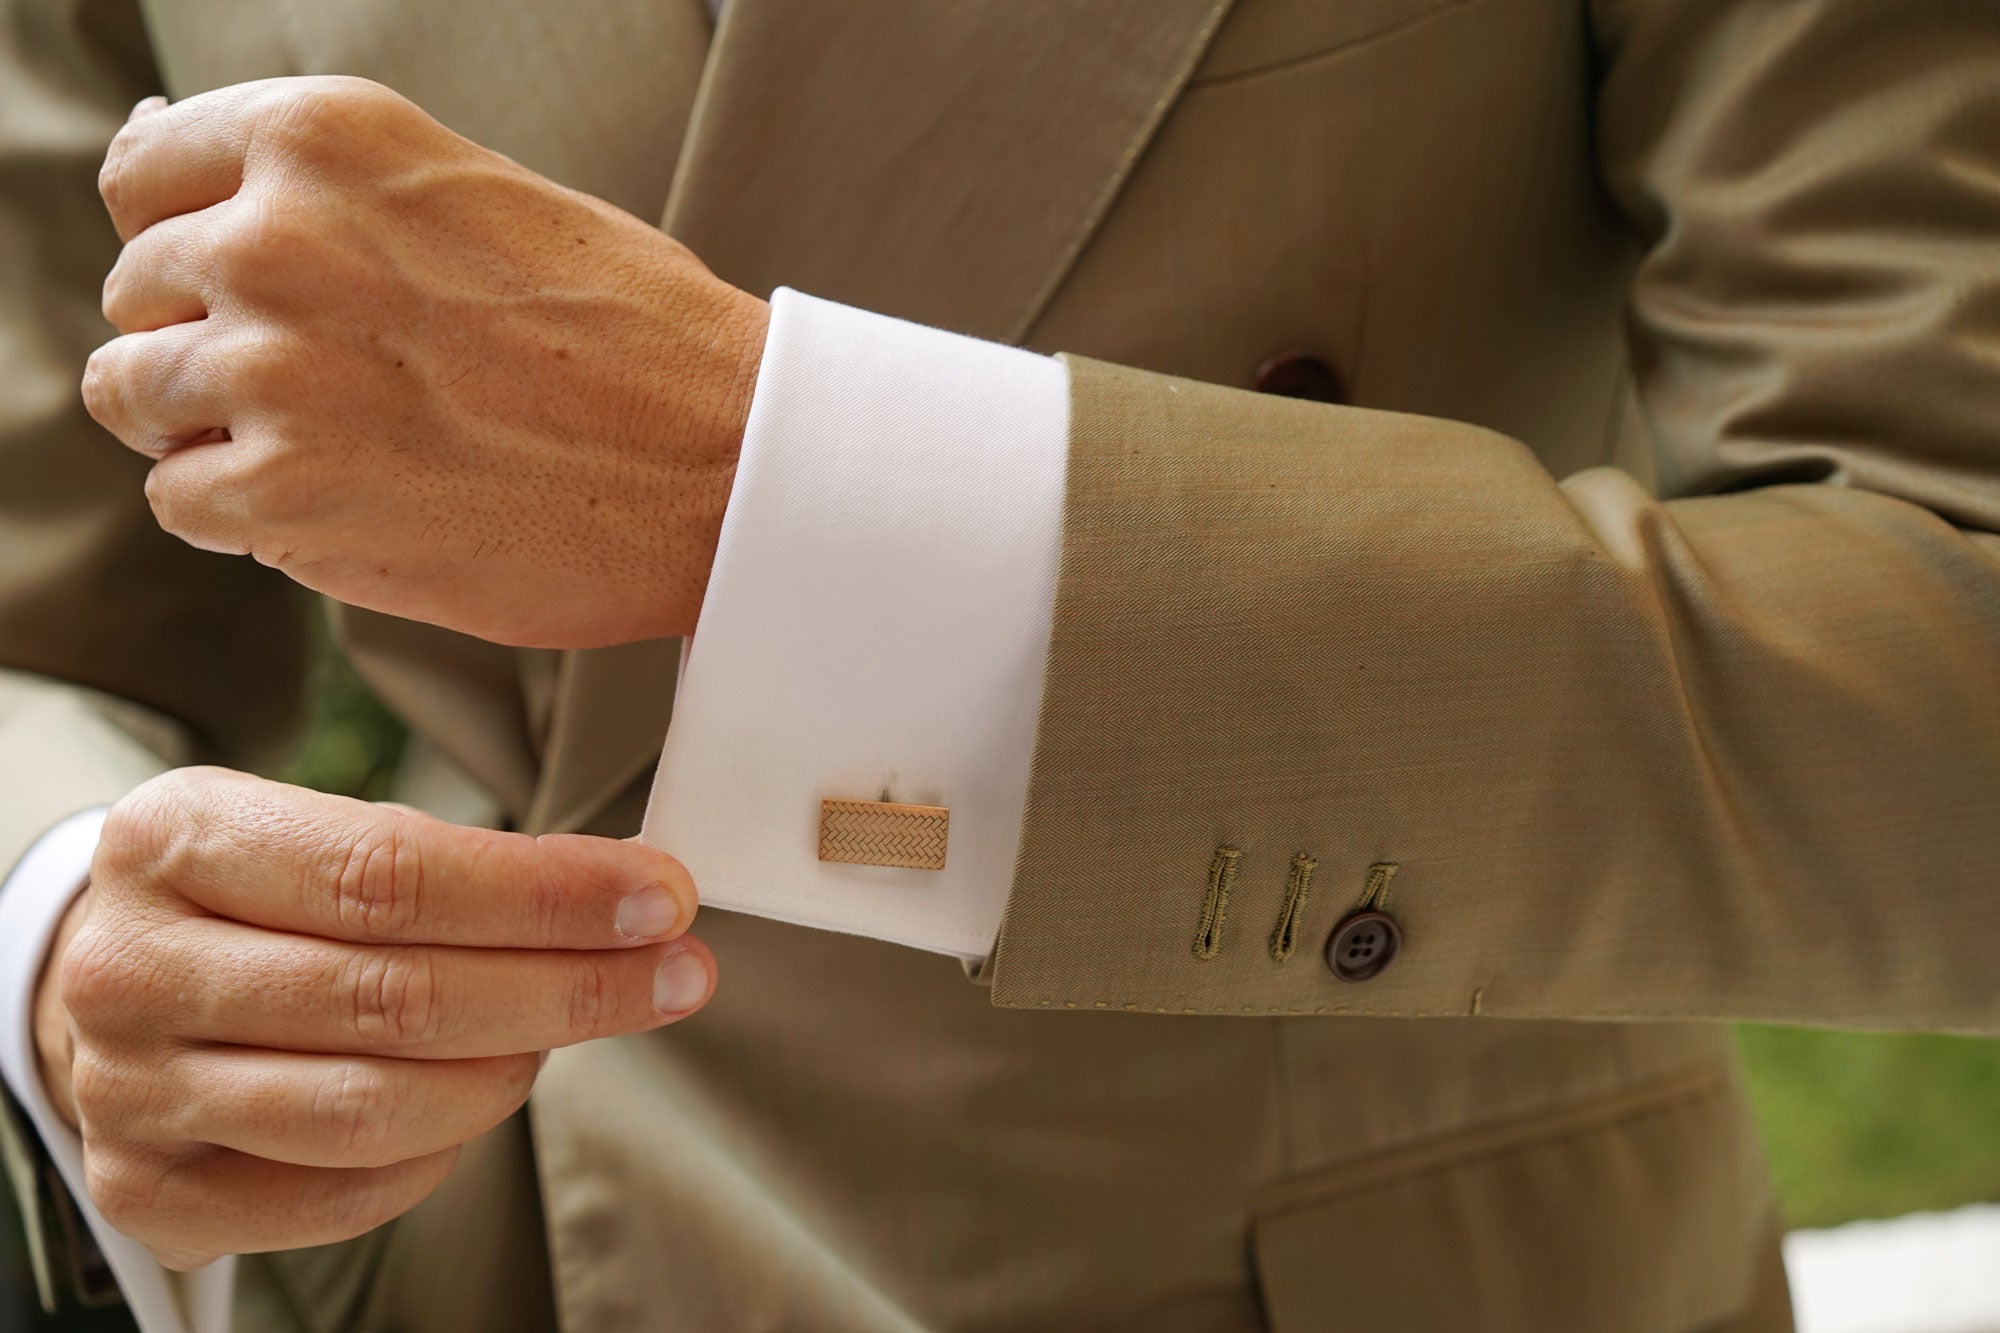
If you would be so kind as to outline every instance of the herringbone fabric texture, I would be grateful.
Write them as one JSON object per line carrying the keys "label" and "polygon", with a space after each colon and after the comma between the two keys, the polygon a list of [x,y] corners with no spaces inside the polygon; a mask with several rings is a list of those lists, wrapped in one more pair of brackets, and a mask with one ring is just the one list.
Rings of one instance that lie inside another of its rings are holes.
{"label": "herringbone fabric texture", "polygon": [[818,856],[824,861],[919,869],[942,869],[945,864],[949,822],[948,808],[883,802],[832,799],[823,801]]}

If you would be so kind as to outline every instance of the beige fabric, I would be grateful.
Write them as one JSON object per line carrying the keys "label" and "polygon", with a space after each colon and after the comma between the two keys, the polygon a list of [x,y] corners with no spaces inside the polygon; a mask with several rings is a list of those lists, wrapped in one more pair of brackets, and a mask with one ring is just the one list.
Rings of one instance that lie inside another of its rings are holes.
{"label": "beige fabric", "polygon": [[[434,1205],[357,1244],[255,1264],[242,1326],[432,1331],[545,1323],[531,1256],[546,1248],[566,1329],[1742,1329],[1789,1327],[1767,1191],[1723,1030],[1668,1018],[1749,1016],[1994,1031],[1981,973],[2000,798],[1995,442],[2000,13],[1978,0],[1141,0],[731,2],[711,52],[701,0],[439,0],[421,5],[204,0],[123,0],[12,0],[0,9],[0,663],[133,701],[182,725],[191,752],[246,763],[284,734],[299,695],[305,601],[263,569],[189,553],[151,528],[137,463],[83,422],[73,393],[113,243],[90,188],[97,155],[130,100],[276,74],[337,71],[385,79],[474,139],[667,225],[747,289],[779,284],[1077,357],[1066,546],[1024,853],[988,992],[943,959],[714,912],[700,923],[725,973],[712,1009],[663,1035],[560,1052],[531,1108],[545,1232],[523,1193],[529,1143],[516,1126],[477,1150]],[[348,611],[336,628],[375,686],[524,828],[631,832],[671,697],[675,645],[524,655]],[[149,771],[88,704],[46,683],[20,685],[37,719],[0,757],[0,848]],[[1316,960],[1321,940],[1383,861],[1407,952],[1376,981],[1343,987]],[[1294,347],[1331,361],[1357,407],[1280,403],[1239,392],[1266,356]],[[1207,868],[1220,842],[1242,849],[1213,958],[1193,954]],[[1295,853],[1319,863],[1288,960],[1264,948]]]}
{"label": "beige fabric", "polygon": [[401,1220],[353,1243],[245,1258],[239,1271],[235,1324],[246,1333],[343,1333],[347,1330],[476,1330],[480,1333],[543,1333],[555,1320],[528,1127],[522,1114],[462,1148],[459,1165],[441,1188]]}
{"label": "beige fabric", "polygon": [[[1726,1068],[1726,1036],[1711,1029],[1453,1020],[1419,1024],[995,1010],[950,960],[717,912],[701,927],[731,981],[702,1019],[655,1040],[591,1044],[555,1056],[534,1107],[565,1327],[739,1329],[1265,1329],[1263,1308],[1314,1309],[1328,1289],[1372,1283],[1375,1255],[1350,1243],[1361,1218],[1339,1201],[1297,1212],[1289,1193],[1378,1160],[1399,1171],[1413,1143],[1444,1147],[1495,1127],[1560,1118],[1539,1136],[1556,1142],[1497,1171],[1449,1175],[1384,1233],[1416,1265],[1461,1276],[1455,1303],[1413,1308],[1406,1329],[1480,1327],[1478,1273],[1546,1272],[1587,1259],[1598,1295],[1586,1313],[1623,1312],[1611,1326],[1583,1318],[1541,1327],[1675,1330],[1702,1327],[1739,1307],[1771,1224],[1755,1141]],[[1669,1118],[1622,1116],[1634,1093],[1694,1081]],[[1572,1253],[1551,1218],[1587,1219],[1597,1245]],[[1768,1313],[1756,1329],[1788,1326]]]}
{"label": "beige fabric", "polygon": [[[1651,248],[1635,279],[1629,351],[1655,435],[1664,504],[1609,467],[1552,479],[1550,463],[1606,450],[1616,386],[1609,319],[1596,352],[1499,323],[1544,320],[1556,334],[1602,293],[1568,286],[1570,255],[1614,252],[1600,205],[1518,226],[1503,203],[1560,199],[1549,147],[1440,174],[1341,161],[1345,189],[1392,188],[1399,230],[1375,237],[1353,281],[1368,297],[1348,360],[1360,399],[1501,426],[1279,401],[1075,361],[1068,531],[1024,851],[994,971],[997,1003],[1211,1012],[1757,1019],[1996,1033],[2000,1008],[1984,941],[2000,928],[2000,539],[2000,14],[1988,7],[1831,4],[1768,8],[1685,0],[1603,6],[1598,29],[1608,63],[1596,133],[1605,175]],[[1547,88],[1517,6],[1473,5],[1408,36],[1404,60],[1459,69],[1403,120],[1359,59],[1278,76],[1258,112],[1232,107],[1231,132],[1300,128],[1352,95],[1382,139],[1401,145],[1486,103],[1544,123]],[[1319,860],[1304,935],[1319,940],[1358,901],[1369,865],[1391,861],[1405,953],[1391,972],[1355,988],[1305,957],[1276,965],[1263,949],[1294,853]],[[1149,201],[1152,170],[1181,188],[1222,169],[1259,199],[1297,186],[1276,162],[1227,165],[1193,99],[1183,134],[1165,133],[1131,195]],[[1211,962],[1192,956],[1205,873],[1218,842],[1241,848],[1229,936]],[[1491,285],[1542,284],[1466,317],[1422,286],[1453,280],[1462,307]],[[1468,324],[1491,332],[1477,356],[1450,343]],[[1126,258],[1120,285],[1154,291]]]}

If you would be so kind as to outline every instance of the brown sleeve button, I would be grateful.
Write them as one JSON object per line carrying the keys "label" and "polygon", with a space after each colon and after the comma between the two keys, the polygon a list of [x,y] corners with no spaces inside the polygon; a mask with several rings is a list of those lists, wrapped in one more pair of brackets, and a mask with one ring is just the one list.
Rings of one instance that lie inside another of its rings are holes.
{"label": "brown sleeve button", "polygon": [[1300,349],[1274,355],[1259,366],[1252,379],[1252,388],[1259,392],[1326,403],[1338,404],[1346,402],[1344,385],[1338,372],[1323,358]]}
{"label": "brown sleeve button", "polygon": [[1390,965],[1400,951],[1401,939],[1400,929],[1393,918],[1379,911],[1364,911],[1349,916],[1337,926],[1327,943],[1325,953],[1328,966],[1337,978],[1349,982],[1361,982],[1373,978]]}

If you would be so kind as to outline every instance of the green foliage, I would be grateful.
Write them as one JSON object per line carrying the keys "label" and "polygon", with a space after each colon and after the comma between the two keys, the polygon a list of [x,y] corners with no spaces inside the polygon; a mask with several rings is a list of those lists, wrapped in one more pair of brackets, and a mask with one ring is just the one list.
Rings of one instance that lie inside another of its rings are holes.
{"label": "green foliage", "polygon": [[389,799],[406,740],[406,729],[356,674],[337,649],[326,643],[318,658],[311,720],[300,753],[276,776],[285,781],[319,790],[371,800]]}
{"label": "green foliage", "polygon": [[1893,1216],[1912,1211],[1948,1208],[1968,1202],[2000,1199],[2000,1041],[1925,1035],[1880,1035],[1746,1026],[1738,1034],[1749,1072],[1749,1087],[1790,1226],[1821,1227],[1856,1218]]}

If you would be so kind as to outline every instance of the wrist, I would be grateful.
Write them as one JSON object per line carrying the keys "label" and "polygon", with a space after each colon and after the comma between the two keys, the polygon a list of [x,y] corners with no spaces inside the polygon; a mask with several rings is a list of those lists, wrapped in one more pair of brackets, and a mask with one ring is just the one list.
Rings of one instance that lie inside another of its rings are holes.
{"label": "wrist", "polygon": [[734,461],[740,453],[763,359],[770,319],[768,302],[730,287],[717,340],[731,349],[728,364],[731,374],[723,399],[722,426],[733,473]]}
{"label": "wrist", "polygon": [[693,632],[706,591],[730,498],[764,355],[770,317],[768,302],[721,283],[724,292],[705,340],[713,358],[706,411],[705,446],[701,451],[703,463],[695,483],[698,492],[697,517],[688,536],[692,544],[692,599],[667,611],[668,634],[684,636]]}

